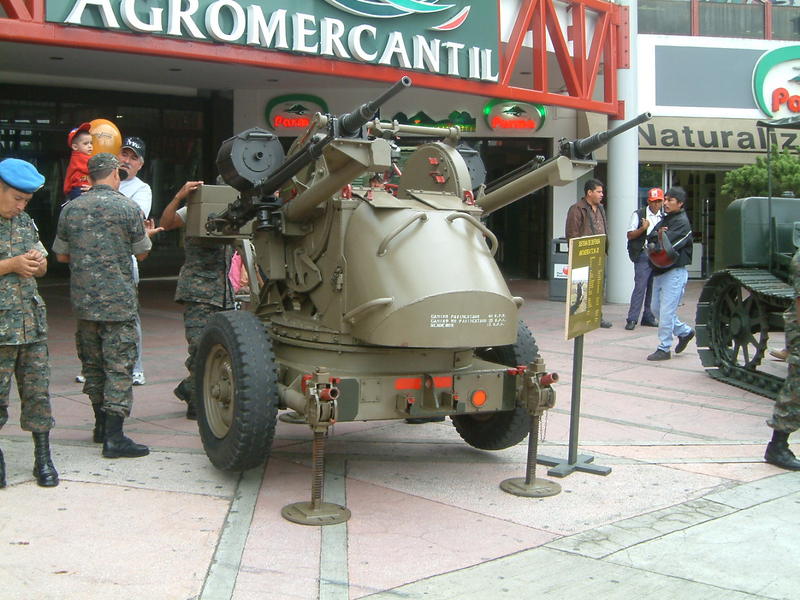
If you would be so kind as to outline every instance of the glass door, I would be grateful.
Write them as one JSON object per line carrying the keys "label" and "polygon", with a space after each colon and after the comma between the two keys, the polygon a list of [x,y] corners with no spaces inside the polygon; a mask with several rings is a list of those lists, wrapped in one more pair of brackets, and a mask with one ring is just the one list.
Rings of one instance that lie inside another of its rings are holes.
{"label": "glass door", "polygon": [[665,191],[671,186],[680,186],[686,190],[688,197],[688,214],[694,234],[693,264],[689,267],[690,277],[699,278],[708,277],[715,269],[715,256],[719,255],[719,244],[723,241],[716,234],[716,224],[722,222],[721,217],[728,203],[721,200],[720,192],[725,173],[730,169],[726,167],[700,168],[668,166],[665,179]]}

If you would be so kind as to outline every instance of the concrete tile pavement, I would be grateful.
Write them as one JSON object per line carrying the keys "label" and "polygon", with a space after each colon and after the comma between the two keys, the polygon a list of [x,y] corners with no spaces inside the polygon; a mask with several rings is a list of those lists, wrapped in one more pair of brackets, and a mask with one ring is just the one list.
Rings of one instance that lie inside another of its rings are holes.
{"label": "concrete tile pavement", "polygon": [[[171,302],[174,281],[144,281],[141,286],[147,385],[135,388],[134,414],[125,427],[133,438],[151,446],[151,456],[134,460],[105,461],[91,440],[92,414],[73,377],[79,372],[68,305],[68,287],[62,282],[44,282],[50,322],[51,388],[57,421],[52,444],[62,483],[55,489],[38,488],[31,478],[32,441],[18,426],[18,403],[12,394],[11,420],[0,435],[9,470],[9,487],[0,493],[4,516],[0,522],[0,598],[236,599],[446,598],[633,598],[800,598],[791,567],[798,559],[800,473],[788,473],[762,462],[771,401],[712,380],[703,373],[693,345],[683,354],[656,366],[643,360],[657,344],[654,328],[623,329],[626,305],[608,305],[603,312],[616,326],[586,335],[582,387],[581,451],[614,470],[606,478],[577,472],[561,480],[562,493],[547,499],[524,499],[504,494],[497,485],[505,478],[525,475],[526,444],[496,453],[479,452],[463,443],[449,422],[411,426],[395,422],[339,424],[327,444],[326,500],[346,504],[353,513],[349,522],[321,529],[291,524],[279,515],[283,505],[310,499],[310,434],[307,427],[279,423],[270,464],[242,475],[217,472],[204,455],[195,424],[184,419],[183,406],[170,392],[183,373],[185,353],[180,307]],[[565,457],[568,437],[572,344],[563,338],[564,304],[548,301],[546,282],[511,281],[513,292],[527,298],[521,314],[534,333],[549,368],[560,373],[557,407],[547,415],[540,453]],[[701,283],[691,281],[681,316],[691,323]]]}

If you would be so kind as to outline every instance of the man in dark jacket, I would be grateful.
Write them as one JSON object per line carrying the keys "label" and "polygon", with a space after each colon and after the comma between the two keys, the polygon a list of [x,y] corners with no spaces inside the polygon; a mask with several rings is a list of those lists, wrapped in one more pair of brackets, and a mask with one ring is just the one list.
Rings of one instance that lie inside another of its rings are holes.
{"label": "man in dark jacket", "polygon": [[679,339],[674,350],[676,354],[681,353],[695,335],[694,330],[677,318],[677,309],[683,296],[688,278],[688,272],[686,268],[692,261],[692,246],[693,240],[691,227],[685,208],[687,196],[685,190],[680,187],[672,187],[667,191],[663,204],[664,216],[647,238],[647,248],[655,272],[652,295],[652,309],[659,321],[659,344],[657,350],[646,358],[651,362],[671,359],[670,350],[674,335]]}

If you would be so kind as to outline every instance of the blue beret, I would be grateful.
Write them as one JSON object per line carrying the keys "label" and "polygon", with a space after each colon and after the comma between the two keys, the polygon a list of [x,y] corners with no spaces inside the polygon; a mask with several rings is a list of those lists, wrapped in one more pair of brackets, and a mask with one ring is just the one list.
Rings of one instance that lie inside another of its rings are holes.
{"label": "blue beret", "polygon": [[36,169],[32,164],[23,160],[14,158],[9,158],[0,162],[0,179],[10,186],[24,193],[33,193],[44,185],[45,178]]}

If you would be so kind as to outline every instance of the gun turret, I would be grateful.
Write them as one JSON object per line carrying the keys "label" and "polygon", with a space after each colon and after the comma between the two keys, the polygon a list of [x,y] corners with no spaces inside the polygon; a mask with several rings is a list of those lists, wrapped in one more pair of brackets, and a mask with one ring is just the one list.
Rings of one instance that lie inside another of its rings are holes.
{"label": "gun turret", "polygon": [[484,209],[486,215],[546,186],[561,186],[575,180],[593,168],[595,164],[592,158],[592,153],[604,145],[612,138],[650,119],[652,114],[645,112],[611,130],[597,133],[587,138],[575,140],[562,140],[559,145],[559,154],[547,160],[539,157],[493,182],[476,199],[476,203]]}
{"label": "gun turret", "polygon": [[[411,85],[411,78],[404,76],[376,99],[365,103],[355,110],[336,117],[316,115],[302,139],[310,139],[301,149],[284,160],[279,141],[271,133],[256,129],[249,130],[224,142],[217,156],[218,169],[227,183],[241,192],[239,198],[220,213],[209,215],[206,228],[209,233],[225,234],[238,229],[252,219],[257,217],[256,229],[263,230],[271,229],[274,225],[274,216],[280,205],[274,198],[274,194],[289,180],[320,157],[325,147],[337,138],[355,137],[372,118],[381,105]],[[299,221],[334,190],[343,186],[331,181],[315,190],[308,190],[290,202],[285,211],[287,218]],[[345,171],[337,179],[346,179],[345,183],[350,182],[351,174]],[[273,160],[280,153],[279,161]],[[233,155],[241,153],[241,158]],[[272,160],[264,160],[265,155]]]}

